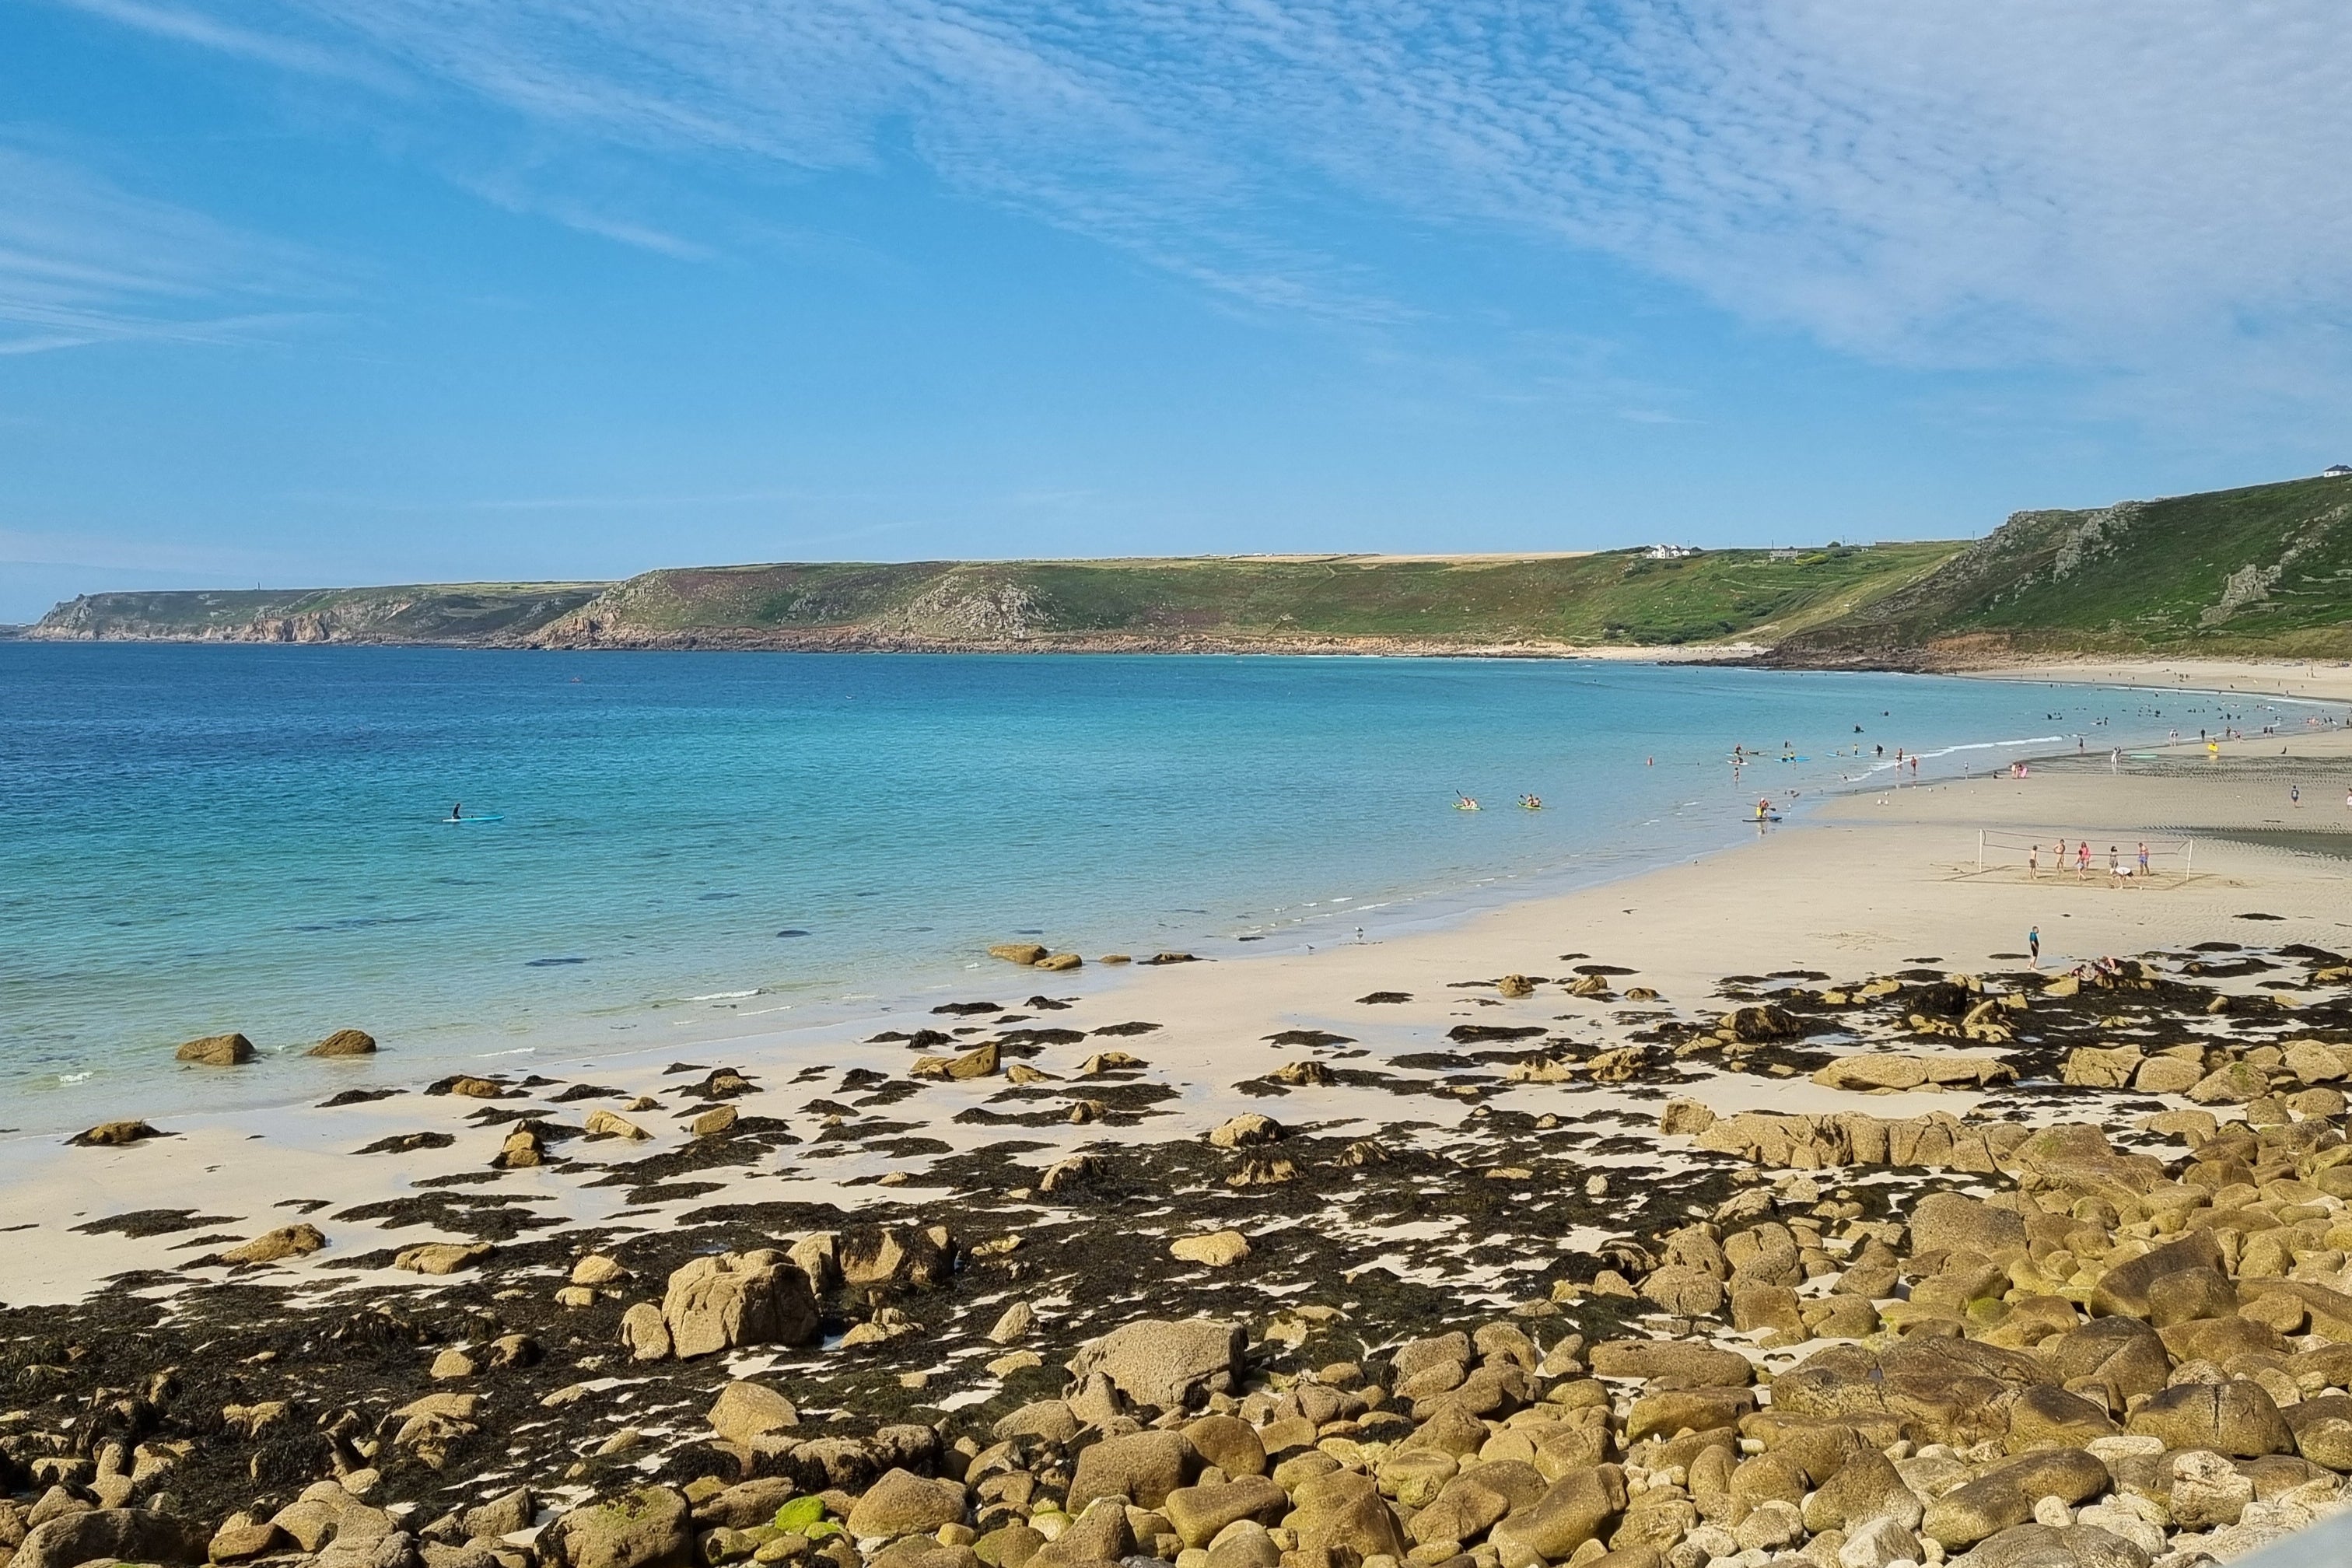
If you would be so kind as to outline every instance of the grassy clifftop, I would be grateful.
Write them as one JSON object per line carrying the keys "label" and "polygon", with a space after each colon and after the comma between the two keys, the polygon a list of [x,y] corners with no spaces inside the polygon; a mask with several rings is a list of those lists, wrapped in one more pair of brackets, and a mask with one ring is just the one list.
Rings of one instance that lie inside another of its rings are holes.
{"label": "grassy clifftop", "polygon": [[1801,665],[1859,663],[1930,667],[2072,653],[2352,658],[2352,479],[2316,478],[2083,510],[2023,511],[1916,581],[1853,612],[1801,630],[1778,645],[1776,661]]}
{"label": "grassy clifftop", "polygon": [[62,604],[30,634],[44,638],[417,643],[461,646],[1188,649],[1302,647],[1430,649],[1763,642],[1866,605],[1949,557],[1959,546],[1934,543],[1792,551],[1725,551],[1657,561],[1642,552],[1432,559],[1360,556],[991,563],[811,563],[660,570],[617,584],[488,584],[285,592],[101,594]]}
{"label": "grassy clifftop", "polygon": [[616,585],[530,635],[545,646],[1003,647],[1169,647],[1343,645],[1464,647],[1690,644],[1769,637],[1867,604],[1950,555],[1950,543],[1781,552],[1727,550],[1678,560],[1653,560],[1640,552],[1450,559],[1376,557],[1241,558],[898,564],[799,564],[656,571]]}

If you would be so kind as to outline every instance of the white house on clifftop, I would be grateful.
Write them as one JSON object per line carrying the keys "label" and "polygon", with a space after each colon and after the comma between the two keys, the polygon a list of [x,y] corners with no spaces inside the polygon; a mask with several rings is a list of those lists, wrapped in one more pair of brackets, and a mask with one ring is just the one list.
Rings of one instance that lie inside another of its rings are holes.
{"label": "white house on clifftop", "polygon": [[2324,469],[2320,477],[2332,478],[2352,478],[2352,466],[2338,464]]}

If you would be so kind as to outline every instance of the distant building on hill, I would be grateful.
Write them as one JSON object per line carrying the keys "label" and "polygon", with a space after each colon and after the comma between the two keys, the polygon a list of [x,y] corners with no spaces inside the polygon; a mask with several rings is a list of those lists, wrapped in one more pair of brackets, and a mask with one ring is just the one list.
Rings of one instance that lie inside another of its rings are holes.
{"label": "distant building on hill", "polygon": [[2331,478],[2352,478],[2352,466],[2338,463],[2323,470],[2321,477]]}
{"label": "distant building on hill", "polygon": [[1673,544],[1654,544],[1643,551],[1644,558],[1654,560],[1674,560],[1696,557],[1702,552],[1695,547]]}

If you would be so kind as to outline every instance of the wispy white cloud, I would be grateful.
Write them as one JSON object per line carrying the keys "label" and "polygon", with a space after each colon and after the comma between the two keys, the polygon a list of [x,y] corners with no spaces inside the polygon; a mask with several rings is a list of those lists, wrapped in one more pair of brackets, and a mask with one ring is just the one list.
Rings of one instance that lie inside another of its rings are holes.
{"label": "wispy white cloud", "polygon": [[310,292],[303,257],[283,245],[236,232],[196,213],[126,193],[92,172],[53,156],[0,144],[0,355],[18,355],[103,342],[134,341],[206,343],[250,341],[293,328],[309,315],[283,308],[289,297]]}
{"label": "wispy white cloud", "polygon": [[1899,363],[2121,368],[2227,361],[2235,374],[2291,395],[2299,377],[2338,384],[2352,258],[2352,116],[2344,113],[2340,7],[2322,0],[2176,0],[2163,7],[2052,6],[2034,0],[1927,0],[1877,7],[1837,0],[1569,0],[1545,6],[1502,0],[278,0],[276,32],[336,59],[360,48],[400,75],[448,82],[543,129],[652,152],[772,159],[816,169],[871,167],[902,144],[956,188],[1021,208],[1252,305],[1383,321],[1412,315],[1407,291],[1353,260],[1348,226],[1405,221],[1521,237],[1612,258],[1758,322],[1803,331],[1837,348]]}

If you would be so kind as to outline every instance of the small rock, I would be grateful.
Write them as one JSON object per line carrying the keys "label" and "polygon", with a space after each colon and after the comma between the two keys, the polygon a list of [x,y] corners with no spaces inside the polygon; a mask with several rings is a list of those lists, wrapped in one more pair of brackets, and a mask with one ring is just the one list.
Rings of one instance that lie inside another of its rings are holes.
{"label": "small rock", "polygon": [[425,1243],[402,1249],[395,1256],[392,1266],[395,1268],[432,1276],[446,1276],[476,1265],[492,1254],[494,1247],[489,1242],[470,1243]]}
{"label": "small rock", "polygon": [[278,1261],[287,1258],[306,1256],[320,1249],[326,1245],[326,1238],[317,1227],[305,1222],[274,1229],[219,1255],[221,1261],[234,1265],[262,1264]]}
{"label": "small rock", "polygon": [[988,1338],[997,1344],[1009,1344],[1025,1336],[1034,1328],[1036,1318],[1034,1310],[1026,1300],[1017,1300],[1006,1308],[988,1332]]}
{"label": "small rock", "polygon": [[590,1112],[584,1121],[584,1135],[591,1140],[618,1138],[632,1142],[646,1141],[652,1135],[646,1131],[609,1109],[598,1108]]}
{"label": "small rock", "polygon": [[175,1060],[197,1065],[223,1067],[247,1064],[255,1058],[255,1049],[250,1040],[240,1033],[229,1033],[189,1040],[176,1048]]}
{"label": "small rock", "polygon": [[1225,1229],[1211,1233],[1180,1237],[1170,1246],[1170,1253],[1175,1259],[1217,1268],[1228,1267],[1247,1258],[1252,1251],[1249,1242],[1238,1230]]}
{"label": "small rock", "polygon": [[463,1350],[453,1347],[440,1351],[431,1364],[429,1375],[436,1381],[467,1378],[474,1375],[480,1370],[474,1358]]}
{"label": "small rock", "polygon": [[71,1146],[89,1147],[108,1147],[123,1146],[137,1142],[167,1135],[142,1121],[124,1120],[101,1123],[72,1136],[67,1141]]}
{"label": "small rock", "polygon": [[1276,1142],[1284,1137],[1285,1131],[1278,1122],[1262,1113],[1247,1112],[1232,1118],[1208,1133],[1208,1142],[1214,1147],[1227,1150]]}
{"label": "small rock", "polygon": [[748,1448],[756,1437],[798,1426],[797,1412],[792,1402],[779,1391],[752,1381],[739,1379],[722,1387],[708,1415],[709,1423],[721,1439]]}

